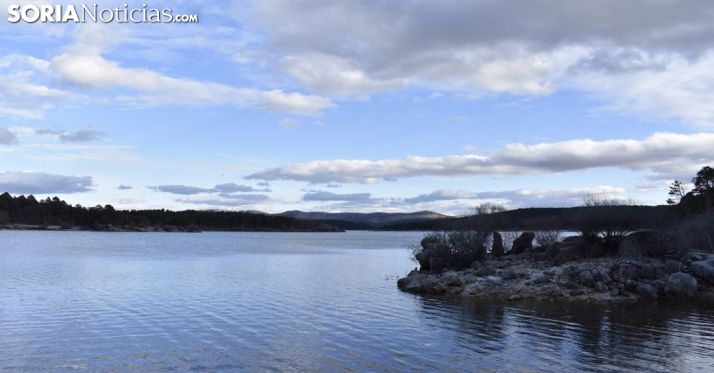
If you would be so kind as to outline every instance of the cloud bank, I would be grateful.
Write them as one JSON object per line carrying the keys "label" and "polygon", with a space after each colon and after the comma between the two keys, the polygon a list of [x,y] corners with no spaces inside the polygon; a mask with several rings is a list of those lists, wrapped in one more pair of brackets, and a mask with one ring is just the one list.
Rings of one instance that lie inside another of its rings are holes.
{"label": "cloud bank", "polygon": [[547,95],[559,90],[574,89],[599,97],[611,108],[659,119],[677,119],[701,126],[714,126],[714,110],[710,104],[714,96],[714,27],[711,21],[714,4],[703,1],[619,1],[575,2],[536,0],[514,4],[498,0],[464,1],[455,0],[398,2],[389,0],[358,2],[346,0],[268,0],[252,3],[253,12],[241,20],[266,31],[282,70],[313,91],[333,95],[359,95],[413,87],[461,93],[476,97],[493,93],[529,96]]}
{"label": "cloud bank", "polygon": [[67,194],[87,192],[92,191],[93,183],[91,176],[68,176],[34,172],[17,172],[7,171],[5,172],[0,172],[0,191],[15,194]]}
{"label": "cloud bank", "polygon": [[344,183],[367,183],[383,180],[391,181],[401,178],[423,176],[458,176],[481,175],[499,176],[529,173],[549,173],[575,171],[603,167],[617,167],[636,171],[649,170],[651,178],[664,179],[680,175],[690,175],[700,167],[714,161],[714,133],[681,134],[658,133],[641,140],[616,140],[596,141],[587,139],[529,145],[521,144],[509,144],[487,156],[475,155],[457,155],[437,157],[410,156],[403,159],[373,160],[320,160],[277,167],[249,175],[247,179],[272,180],[292,180],[319,183],[339,182]]}
{"label": "cloud bank", "polygon": [[237,183],[227,183],[216,185],[212,188],[206,188],[184,185],[169,185],[149,186],[148,188],[158,192],[161,192],[180,195],[193,195],[205,193],[215,193],[228,194],[240,192],[260,192],[269,191],[266,189],[257,189],[250,186],[235,184]]}

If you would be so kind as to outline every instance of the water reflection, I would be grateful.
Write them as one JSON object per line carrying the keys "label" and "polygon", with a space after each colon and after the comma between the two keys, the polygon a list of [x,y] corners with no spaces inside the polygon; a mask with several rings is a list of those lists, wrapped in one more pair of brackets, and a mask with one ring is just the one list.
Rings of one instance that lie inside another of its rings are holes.
{"label": "water reflection", "polygon": [[527,370],[553,370],[610,372],[614,371],[685,372],[695,370],[712,371],[714,364],[711,349],[714,344],[714,307],[710,304],[686,305],[671,303],[621,304],[608,305],[604,304],[550,302],[514,302],[462,300],[427,297],[418,297],[422,316],[429,326],[446,328],[453,332],[452,340],[442,345],[454,344],[450,347],[457,351],[466,350],[485,355],[478,360],[482,369],[529,371]]}

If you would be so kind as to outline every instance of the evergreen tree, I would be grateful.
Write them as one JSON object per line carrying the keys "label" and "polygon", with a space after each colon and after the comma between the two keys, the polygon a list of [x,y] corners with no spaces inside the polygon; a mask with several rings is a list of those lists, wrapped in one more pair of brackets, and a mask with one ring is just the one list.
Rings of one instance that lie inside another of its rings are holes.
{"label": "evergreen tree", "polygon": [[670,197],[666,202],[670,205],[677,205],[686,194],[683,184],[679,180],[675,180],[670,184],[668,193]]}

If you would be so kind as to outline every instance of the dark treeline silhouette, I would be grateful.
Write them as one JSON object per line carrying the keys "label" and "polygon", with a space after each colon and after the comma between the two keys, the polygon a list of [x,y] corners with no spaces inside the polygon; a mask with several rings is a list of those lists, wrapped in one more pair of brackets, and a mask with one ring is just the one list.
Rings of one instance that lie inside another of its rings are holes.
{"label": "dark treeline silhouette", "polygon": [[12,197],[8,192],[0,195],[0,225],[9,226],[16,225],[45,226],[54,226],[66,229],[74,228],[98,230],[175,230],[194,231],[207,230],[242,231],[336,231],[337,229],[323,222],[302,220],[288,217],[276,216],[258,213],[223,211],[199,211],[195,210],[175,211],[161,209],[153,210],[116,210],[111,205],[88,207],[77,205],[73,206],[56,197],[37,200],[33,195]]}
{"label": "dark treeline silhouette", "polygon": [[687,214],[692,214],[711,213],[714,208],[714,169],[708,166],[704,167],[693,177],[692,182],[693,187],[691,191],[687,191],[684,185],[681,181],[676,180],[671,184],[669,193],[670,197],[667,201],[669,205],[675,205],[683,212]]}
{"label": "dark treeline silhouette", "polygon": [[473,227],[487,227],[494,230],[567,230],[580,231],[583,223],[597,219],[603,219],[633,229],[655,228],[659,226],[668,224],[677,219],[680,215],[676,209],[666,206],[609,205],[603,206],[560,207],[552,208],[524,208],[485,214],[440,219],[402,222],[370,227],[374,229],[395,230],[410,230],[439,231],[457,229],[469,229]]}
{"label": "dark treeline silhouette", "polygon": [[[585,200],[584,206],[569,208],[536,208],[507,211],[490,208],[477,208],[474,216],[429,222],[409,223],[410,227],[428,228],[419,224],[429,224],[429,228],[435,231],[426,236],[419,246],[413,248],[414,257],[419,263],[422,270],[464,269],[489,257],[488,248],[489,238],[493,236],[491,256],[499,259],[504,253],[501,231],[515,230],[536,231],[554,231],[552,238],[538,239],[538,247],[532,247],[532,241],[536,236],[536,232],[525,232],[513,241],[509,252],[519,254],[524,252],[524,247],[528,247],[561,263],[576,258],[589,258],[607,256],[642,256],[664,258],[683,258],[692,251],[714,252],[714,168],[703,167],[692,180],[693,189],[687,192],[683,183],[675,180],[670,187],[668,205],[656,206],[637,206],[631,201],[601,199],[592,197]],[[556,241],[560,229],[578,232],[579,236],[569,237],[571,246]]]}

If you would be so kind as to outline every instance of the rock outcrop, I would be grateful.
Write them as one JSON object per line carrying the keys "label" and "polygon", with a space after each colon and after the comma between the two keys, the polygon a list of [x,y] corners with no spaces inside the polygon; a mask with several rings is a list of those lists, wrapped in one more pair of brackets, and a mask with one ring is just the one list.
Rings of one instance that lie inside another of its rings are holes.
{"label": "rock outcrop", "polygon": [[500,258],[504,255],[504,251],[503,240],[502,235],[498,232],[494,232],[493,234],[492,245],[491,255],[496,258]]}
{"label": "rock outcrop", "polygon": [[664,299],[689,300],[703,298],[714,301],[714,255],[695,253],[677,260],[664,258],[622,256],[586,257],[587,242],[580,237],[573,237],[545,247],[545,252],[525,251],[531,235],[522,235],[521,244],[524,252],[500,257],[493,256],[472,263],[471,267],[461,270],[433,270],[434,261],[444,249],[427,240],[422,242],[423,250],[418,259],[422,267],[397,282],[402,291],[429,294],[444,294],[467,297],[497,297],[507,299],[565,299],[599,301],[651,301]]}
{"label": "rock outcrop", "polygon": [[535,232],[523,232],[519,237],[514,240],[511,250],[510,249],[509,254],[520,254],[524,252],[533,248],[532,242],[535,237]]}

